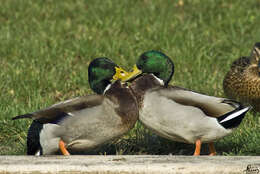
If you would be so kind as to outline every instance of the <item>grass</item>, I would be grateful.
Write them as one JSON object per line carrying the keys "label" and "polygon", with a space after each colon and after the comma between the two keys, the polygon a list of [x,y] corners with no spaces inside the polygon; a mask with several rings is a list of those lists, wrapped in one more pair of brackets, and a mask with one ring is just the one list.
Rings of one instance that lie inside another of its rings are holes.
{"label": "grass", "polygon": [[[249,55],[254,43],[259,41],[260,32],[259,28],[260,24],[260,0],[226,0],[213,1],[203,0],[133,0],[129,1],[113,0],[76,0],[67,1],[57,0],[30,0],[24,1],[14,0],[10,1],[2,0],[0,8],[0,97],[0,154],[25,154],[26,138],[27,130],[32,120],[10,121],[11,117],[43,108],[58,102],[75,97],[92,93],[88,85],[87,72],[88,63],[94,58],[104,56],[111,58],[119,64],[129,70],[142,52],[153,49],[160,50],[170,56],[175,64],[175,73],[171,84],[177,85],[210,95],[223,97],[222,81],[232,62],[242,55]],[[194,146],[169,141],[158,137],[138,123],[130,133],[115,142],[110,143],[94,153],[119,154],[183,154],[188,155],[192,154]],[[260,118],[258,113],[248,113],[242,124],[233,134],[218,141],[215,146],[220,155],[260,155]]]}

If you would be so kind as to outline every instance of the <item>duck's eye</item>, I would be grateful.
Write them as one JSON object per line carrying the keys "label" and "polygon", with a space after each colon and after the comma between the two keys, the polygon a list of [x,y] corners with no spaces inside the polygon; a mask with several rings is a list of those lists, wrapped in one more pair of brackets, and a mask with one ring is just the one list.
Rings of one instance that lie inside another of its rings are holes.
{"label": "duck's eye", "polygon": [[123,76],[125,76],[125,72],[124,71],[120,71],[120,74]]}

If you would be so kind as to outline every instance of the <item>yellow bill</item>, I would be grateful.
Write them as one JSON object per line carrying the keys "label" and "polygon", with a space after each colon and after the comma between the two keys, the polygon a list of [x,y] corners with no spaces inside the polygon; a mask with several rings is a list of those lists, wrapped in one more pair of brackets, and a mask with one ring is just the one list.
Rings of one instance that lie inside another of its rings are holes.
{"label": "yellow bill", "polygon": [[136,77],[141,74],[142,74],[142,70],[138,69],[139,68],[135,65],[134,65],[133,69],[130,73],[129,71],[127,77],[126,77],[121,81],[125,81],[125,82],[130,80]]}
{"label": "yellow bill", "polygon": [[113,81],[119,80],[124,81],[125,81],[125,79],[129,76],[129,72],[125,71],[123,68],[119,67],[115,67],[115,71],[116,71],[115,75],[113,77]]}
{"label": "yellow bill", "polygon": [[113,77],[113,81],[119,80],[119,79],[124,82],[126,82],[132,79],[141,74],[142,74],[142,71],[138,69],[136,65],[134,65],[133,70],[130,72],[125,71],[123,68],[119,67],[115,67],[115,71],[116,71],[115,75]]}

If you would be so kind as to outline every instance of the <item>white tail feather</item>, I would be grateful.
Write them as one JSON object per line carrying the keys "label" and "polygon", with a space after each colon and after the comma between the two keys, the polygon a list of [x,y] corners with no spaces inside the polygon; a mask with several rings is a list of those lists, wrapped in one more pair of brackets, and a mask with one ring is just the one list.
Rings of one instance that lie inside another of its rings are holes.
{"label": "white tail feather", "polygon": [[220,123],[222,123],[232,119],[246,112],[251,108],[249,107],[247,107],[234,113],[230,115],[221,121]]}

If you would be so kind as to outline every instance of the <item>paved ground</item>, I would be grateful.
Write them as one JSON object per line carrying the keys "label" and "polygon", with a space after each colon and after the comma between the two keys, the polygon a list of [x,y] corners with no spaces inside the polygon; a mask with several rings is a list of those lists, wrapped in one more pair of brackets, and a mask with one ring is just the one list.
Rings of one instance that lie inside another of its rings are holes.
{"label": "paved ground", "polygon": [[69,173],[72,174],[76,173],[79,174],[83,173],[90,174],[143,174],[159,174],[182,173],[186,174],[190,173],[194,174],[199,173],[212,174],[210,173],[233,174],[239,173],[254,174],[260,174],[260,156],[256,157],[233,157],[217,156],[213,157],[205,156],[196,157],[188,156],[143,156],[72,156],[68,157],[62,156],[47,156],[43,157],[21,156],[0,156],[0,174],[19,173],[33,174],[44,173],[60,173],[65,174]]}

